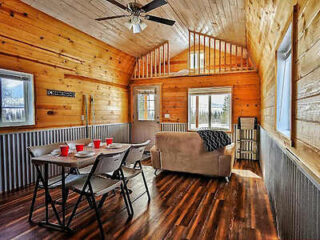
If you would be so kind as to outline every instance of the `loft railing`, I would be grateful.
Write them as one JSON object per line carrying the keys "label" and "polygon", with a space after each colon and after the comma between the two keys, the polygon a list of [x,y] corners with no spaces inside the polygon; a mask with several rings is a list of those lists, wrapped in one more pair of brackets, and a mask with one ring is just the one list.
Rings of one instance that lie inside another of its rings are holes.
{"label": "loft railing", "polygon": [[168,76],[170,73],[170,49],[169,42],[167,41],[158,46],[148,53],[136,59],[136,62],[133,74],[133,79],[151,78],[156,77],[161,77]]}
{"label": "loft railing", "polygon": [[223,72],[246,71],[251,70],[255,70],[255,67],[249,56],[249,54],[246,48],[237,44],[219,39],[212,36],[189,30],[189,43],[188,66],[190,75],[194,75],[211,74]]}

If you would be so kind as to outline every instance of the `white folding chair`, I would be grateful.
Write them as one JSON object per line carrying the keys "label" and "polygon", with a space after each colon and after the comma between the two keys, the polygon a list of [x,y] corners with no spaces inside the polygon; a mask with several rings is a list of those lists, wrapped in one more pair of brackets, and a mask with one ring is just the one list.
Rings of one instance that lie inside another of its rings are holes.
{"label": "white folding chair", "polygon": [[[103,226],[101,222],[98,208],[102,206],[101,202],[97,205],[95,198],[102,195],[102,199],[100,201],[104,202],[105,198],[104,198],[109,192],[114,190],[119,187],[120,187],[124,200],[129,217],[132,217],[133,213],[130,199],[126,186],[125,182],[119,179],[106,178],[105,173],[118,172],[123,178],[123,172],[121,168],[122,163],[127,151],[120,154],[109,154],[105,155],[101,154],[96,159],[89,174],[85,174],[83,175],[75,181],[69,184],[67,184],[67,188],[79,194],[80,195],[76,203],[72,213],[68,221],[67,227],[69,227],[83,196],[86,196],[89,203],[95,211],[102,239],[104,239],[104,235]],[[91,199],[92,203],[90,203],[88,199]]]}

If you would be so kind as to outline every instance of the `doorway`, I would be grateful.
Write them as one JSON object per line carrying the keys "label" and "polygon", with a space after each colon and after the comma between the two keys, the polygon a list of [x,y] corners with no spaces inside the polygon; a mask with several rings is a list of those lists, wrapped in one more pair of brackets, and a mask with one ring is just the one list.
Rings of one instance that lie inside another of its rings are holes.
{"label": "doorway", "polygon": [[152,141],[146,149],[149,150],[155,143],[155,134],[161,130],[160,121],[160,95],[161,87],[158,85],[151,86],[137,86],[133,87],[133,99],[132,129],[132,143],[140,143],[149,139]]}

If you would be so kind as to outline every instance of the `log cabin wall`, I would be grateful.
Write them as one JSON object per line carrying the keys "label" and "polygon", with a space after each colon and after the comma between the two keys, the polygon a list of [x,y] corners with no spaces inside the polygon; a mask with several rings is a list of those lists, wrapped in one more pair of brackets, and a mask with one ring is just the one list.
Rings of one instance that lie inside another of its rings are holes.
{"label": "log cabin wall", "polygon": [[[177,77],[151,79],[137,80],[131,81],[131,86],[153,84],[161,84],[162,88],[162,103],[161,101],[162,109],[162,122],[172,122],[187,123],[188,119],[188,88],[210,87],[233,86],[232,103],[232,109],[233,113],[232,122],[236,123],[239,116],[257,116],[260,121],[260,94],[259,75],[255,72],[250,73],[240,73],[218,74],[207,76]],[[164,118],[164,114],[168,114],[171,114],[169,119]]]}
{"label": "log cabin wall", "polygon": [[[261,81],[261,138],[260,162],[269,196],[275,214],[278,231],[281,239],[320,239],[319,221],[320,191],[320,112],[319,108],[320,84],[320,0],[276,1],[269,1],[247,0],[247,34],[248,48],[258,69]],[[293,13],[293,2],[297,2],[297,7],[294,13],[296,21],[292,25],[297,27],[297,34],[293,45],[296,50],[295,67],[293,78],[293,139],[294,146],[292,147],[284,143],[282,139],[275,130],[275,120],[276,106],[275,99],[276,83],[275,60],[276,46],[286,31],[285,26]]]}
{"label": "log cabin wall", "polygon": [[[297,72],[293,79],[293,87],[296,91],[293,101],[296,107],[293,117],[293,130],[295,147],[290,148],[302,161],[305,166],[316,176],[320,176],[320,112],[319,107],[320,85],[320,39],[320,1],[316,0],[297,0],[297,35],[296,39],[297,55],[295,64]],[[248,48],[251,55],[258,68],[261,81],[261,125],[267,131],[277,140],[281,143],[280,137],[275,130],[275,120],[274,116],[276,111],[275,96],[276,76],[275,67],[275,60],[276,46],[279,41],[285,32],[285,25],[290,19],[293,12],[293,1],[259,1],[247,0],[247,32]]]}
{"label": "log cabin wall", "polygon": [[[95,124],[118,123],[128,123],[128,82],[132,74],[135,58],[65,24],[17,0],[0,0],[0,68],[30,73],[34,75],[35,87],[36,125],[30,128],[46,128],[72,126],[78,126],[85,123],[80,119],[83,112],[83,94],[95,96]],[[76,94],[75,98],[54,97],[45,95],[47,89],[74,91]],[[14,129],[6,128],[0,130],[2,132],[12,131]],[[53,111],[54,115],[48,115],[48,111]]]}

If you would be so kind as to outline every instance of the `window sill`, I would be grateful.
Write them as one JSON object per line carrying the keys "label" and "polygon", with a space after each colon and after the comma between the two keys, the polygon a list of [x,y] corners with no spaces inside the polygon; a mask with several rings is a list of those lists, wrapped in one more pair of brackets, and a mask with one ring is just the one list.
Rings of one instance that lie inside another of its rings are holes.
{"label": "window sill", "polygon": [[3,129],[7,128],[20,127],[28,127],[35,126],[35,125],[34,121],[33,123],[23,123],[19,124],[5,125],[0,125],[0,128]]}

